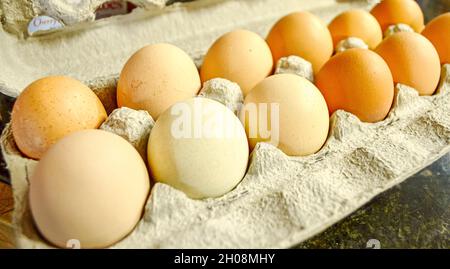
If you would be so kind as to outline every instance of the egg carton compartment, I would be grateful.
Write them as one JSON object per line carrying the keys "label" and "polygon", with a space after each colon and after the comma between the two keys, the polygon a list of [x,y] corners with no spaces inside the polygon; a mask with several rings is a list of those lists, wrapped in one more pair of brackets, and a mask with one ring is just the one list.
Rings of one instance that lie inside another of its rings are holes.
{"label": "egg carton compartment", "polygon": [[[387,119],[375,124],[363,123],[355,116],[343,111],[336,112],[331,119],[331,129],[327,142],[319,153],[305,157],[290,157],[271,145],[260,143],[252,153],[249,168],[244,179],[234,190],[220,198],[201,200],[190,199],[183,193],[167,185],[158,183],[153,186],[143,217],[131,234],[111,248],[279,248],[290,247],[311,237],[347,216],[369,201],[378,194],[398,184],[450,151],[450,65],[444,65],[442,72],[442,80],[435,96],[420,97],[415,90],[403,85],[397,85],[394,105]],[[109,113],[116,107],[115,98],[117,75],[126,59],[137,49],[148,43],[161,42],[171,42],[183,48],[200,64],[205,51],[216,37],[225,32],[242,26],[264,35],[275,20],[295,9],[308,9],[328,20],[341,11],[355,6],[369,8],[368,2],[360,1],[341,3],[326,0],[306,2],[285,0],[279,6],[275,0],[246,1],[198,1],[174,8],[163,16],[155,15],[136,18],[137,28],[156,24],[162,25],[175,18],[185,21],[187,17],[196,16],[198,22],[186,21],[191,26],[221,25],[217,28],[196,28],[189,33],[174,30],[166,29],[172,34],[163,34],[157,40],[137,37],[139,44],[127,45],[120,51],[111,52],[118,62],[98,72],[93,71],[98,65],[81,65],[77,73],[100,98]],[[10,171],[15,203],[13,225],[17,248],[51,248],[38,233],[33,223],[28,202],[28,178],[38,162],[23,157],[17,149],[8,124],[1,137],[2,151]],[[0,74],[0,89],[16,96],[24,86],[25,81],[3,81],[4,74]],[[70,37],[64,40],[51,37],[40,42],[30,41],[37,47],[59,43],[69,47],[72,41]],[[61,68],[55,58],[50,58],[50,64],[39,77]],[[22,72],[29,82],[39,75],[30,69]],[[78,39],[82,39],[99,29],[93,28],[79,33]],[[232,13],[245,22],[228,21]],[[154,28],[149,31],[142,29],[138,32],[152,36]],[[94,41],[92,48],[102,47],[102,42]],[[111,22],[112,32],[117,30],[114,18]],[[110,27],[102,26],[103,32],[108,33]],[[93,72],[89,78],[86,69]],[[69,62],[73,55],[67,55]]]}
{"label": "egg carton compartment", "polygon": [[[260,143],[252,153],[249,169],[244,179],[234,190],[220,198],[201,200],[190,199],[184,193],[164,184],[156,183],[153,187],[142,218],[132,233],[111,248],[283,248],[292,246],[313,236],[351,213],[380,193],[401,182],[430,164],[450,151],[450,65],[444,65],[442,73],[442,80],[436,95],[422,98],[413,88],[397,84],[394,106],[387,119],[376,124],[362,123],[355,115],[342,111],[335,112],[331,120],[331,132],[325,145],[319,153],[306,157],[290,157],[271,145]],[[23,157],[16,147],[8,124],[2,135],[2,149],[11,173],[15,204],[13,223],[18,247],[29,248],[51,248],[39,235],[33,223],[28,203],[28,178],[38,162]]]}

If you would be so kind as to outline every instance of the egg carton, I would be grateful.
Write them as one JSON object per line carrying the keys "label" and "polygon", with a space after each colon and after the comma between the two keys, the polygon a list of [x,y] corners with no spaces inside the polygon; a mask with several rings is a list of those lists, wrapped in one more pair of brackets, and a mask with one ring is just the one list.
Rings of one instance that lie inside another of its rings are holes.
{"label": "egg carton", "polygon": [[[271,145],[260,143],[252,153],[248,171],[244,179],[234,190],[220,198],[201,200],[190,199],[183,193],[165,184],[156,183],[153,187],[142,218],[132,233],[111,248],[281,248],[290,247],[311,237],[347,216],[369,201],[378,194],[400,183],[450,151],[450,65],[444,65],[439,89],[435,95],[421,98],[413,88],[397,84],[393,108],[386,120],[375,124],[363,123],[355,115],[339,110],[331,117],[331,129],[327,142],[320,152],[306,157],[290,157]],[[306,1],[284,0],[282,4],[277,0],[220,1],[201,0],[169,9],[162,13],[135,17],[130,21],[137,28],[122,28],[142,47],[143,43],[170,42],[183,48],[200,64],[202,56],[213,40],[223,33],[238,27],[244,27],[265,36],[269,28],[277,19],[294,10],[307,9],[328,20],[349,7],[371,8],[367,1],[355,1],[344,3],[328,0]],[[9,124],[3,132],[1,139],[2,151],[11,174],[15,205],[12,223],[18,248],[51,248],[39,235],[33,224],[28,202],[28,180],[37,162],[23,157],[17,150]],[[54,57],[50,59],[51,66],[38,75],[52,74],[52,68],[73,75],[89,84],[101,99],[108,111],[115,108],[115,89],[118,74],[123,64],[135,49],[134,45],[124,45],[121,51],[111,53],[119,63],[104,69],[90,65],[79,66],[77,72],[71,73],[66,69],[60,69]],[[76,40],[102,33],[113,35],[118,29],[121,21],[113,18],[108,26],[94,27],[78,33]],[[0,91],[18,94],[25,85],[23,81],[11,80],[7,83],[3,80],[6,76],[0,72]],[[51,37],[33,45],[49,46],[55,43],[64,44],[66,52],[72,44],[71,37],[66,39]],[[15,69],[30,82],[38,74],[26,69]],[[88,56],[75,50],[63,59]],[[102,48],[102,41],[93,40],[89,50]],[[166,23],[175,21],[184,22],[173,29]],[[158,33],[158,25],[167,29]],[[124,44],[119,39],[118,46]]]}

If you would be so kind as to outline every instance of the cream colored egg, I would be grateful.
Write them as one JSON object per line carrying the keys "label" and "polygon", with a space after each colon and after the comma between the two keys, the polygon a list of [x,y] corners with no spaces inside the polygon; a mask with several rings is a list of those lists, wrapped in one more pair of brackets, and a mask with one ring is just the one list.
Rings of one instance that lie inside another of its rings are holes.
{"label": "cream colored egg", "polygon": [[207,98],[197,97],[176,104],[162,114],[155,124],[150,136],[148,146],[148,160],[152,175],[155,180],[172,186],[184,192],[191,198],[204,198],[221,196],[232,190],[242,179],[246,172],[249,152],[247,140],[243,126],[233,112],[223,105]]}
{"label": "cream colored egg", "polygon": [[266,77],[272,72],[273,66],[272,54],[265,40],[255,33],[245,30],[235,30],[224,35],[215,42],[208,51],[205,57],[201,70],[201,75],[202,83],[214,78],[223,78],[239,84],[244,94],[247,94],[255,85]]}
{"label": "cream colored egg", "polygon": [[50,76],[38,80],[29,85],[20,95],[17,99],[14,105],[11,118],[12,130],[15,142],[22,153],[31,158],[39,159],[49,147],[65,136],[79,130],[90,129],[95,129],[99,127],[107,117],[106,111],[98,97],[94,94],[92,90],[80,82],[69,77],[59,76]]}
{"label": "cream colored egg", "polygon": [[173,104],[179,101],[191,98],[197,94],[200,89],[201,85],[199,74],[197,69],[192,59],[182,50],[175,46],[168,44],[153,44],[145,47],[136,52],[126,63],[120,75],[117,90],[117,101],[119,107],[128,107],[137,110],[147,110],[154,119],[157,119],[160,114]]}
{"label": "cream colored egg", "polygon": [[83,248],[101,248],[109,246],[119,241],[131,232],[140,219],[149,192],[150,182],[146,166],[139,154],[127,141],[120,137],[105,131],[97,130],[87,130],[74,133],[62,139],[49,149],[37,165],[30,179],[30,187],[29,191],[31,210],[36,225],[43,237],[56,246],[65,248],[69,240],[78,240]]}
{"label": "cream colored egg", "polygon": [[329,127],[329,114],[325,100],[320,91],[310,82],[306,79],[296,75],[290,74],[278,74],[267,78],[258,84],[246,97],[244,103],[244,107],[241,111],[241,120],[245,125],[251,149],[253,149],[258,142],[267,142],[276,146],[288,155],[295,156],[303,156],[313,154],[320,150],[327,138]]}

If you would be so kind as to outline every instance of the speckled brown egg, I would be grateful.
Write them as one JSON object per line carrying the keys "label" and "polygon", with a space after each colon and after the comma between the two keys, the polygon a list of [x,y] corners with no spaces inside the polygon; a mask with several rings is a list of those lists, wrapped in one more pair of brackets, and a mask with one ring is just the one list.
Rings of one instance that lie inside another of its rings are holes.
{"label": "speckled brown egg", "polygon": [[202,83],[214,78],[224,78],[239,84],[244,94],[247,94],[255,85],[266,77],[272,72],[273,66],[273,62],[271,52],[265,40],[255,33],[245,30],[235,30],[224,35],[215,42],[208,51],[205,57],[201,70],[201,75]]}
{"label": "speckled brown egg", "polygon": [[391,36],[385,39],[375,50],[388,64],[393,76],[395,83],[401,83],[414,88],[418,91],[420,95],[431,95],[436,91],[440,76],[440,62],[438,53],[430,41],[423,36],[417,33],[402,32]]}
{"label": "speckled brown egg", "polygon": [[20,95],[15,102],[12,113],[12,130],[15,141],[21,152],[30,158],[39,159],[48,148],[63,137],[73,132],[86,129],[93,129],[98,128],[107,117],[106,112],[101,102],[95,94],[87,86],[76,80],[68,77],[60,76],[50,76],[38,80],[29,85]]}
{"label": "speckled brown egg", "polygon": [[272,28],[267,38],[275,63],[282,57],[294,55],[301,57],[310,62],[313,66],[314,72],[317,73],[320,69],[331,56],[334,50],[331,35],[325,23],[321,21],[318,17],[308,12],[298,12],[292,13],[280,19]]}
{"label": "speckled brown egg", "polygon": [[389,26],[402,23],[412,27],[415,31],[420,33],[424,27],[424,16],[422,11],[419,5],[413,0],[383,0],[372,9],[371,13],[378,21],[381,26],[383,33]]}
{"label": "speckled brown egg", "polygon": [[427,25],[421,34],[430,40],[438,52],[440,58],[441,64],[446,64],[450,63],[450,12],[441,15],[437,17],[427,24]]}
{"label": "speckled brown egg", "polygon": [[342,13],[335,18],[331,21],[328,27],[333,39],[334,47],[342,40],[351,37],[356,37],[361,39],[368,45],[370,49],[374,49],[382,41],[383,35],[380,26],[376,19],[368,12],[363,10],[353,9]]}

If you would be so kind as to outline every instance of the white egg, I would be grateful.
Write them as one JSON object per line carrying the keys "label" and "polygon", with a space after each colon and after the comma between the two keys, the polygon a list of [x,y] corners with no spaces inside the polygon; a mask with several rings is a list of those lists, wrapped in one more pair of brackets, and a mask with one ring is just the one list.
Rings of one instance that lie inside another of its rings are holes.
{"label": "white egg", "polygon": [[175,104],[161,115],[157,121],[150,135],[147,152],[150,169],[153,177],[156,181],[168,184],[186,193],[189,197],[198,199],[221,196],[232,190],[244,177],[247,167],[249,151],[245,130],[237,117],[226,107],[218,102],[205,98],[197,97]]}

